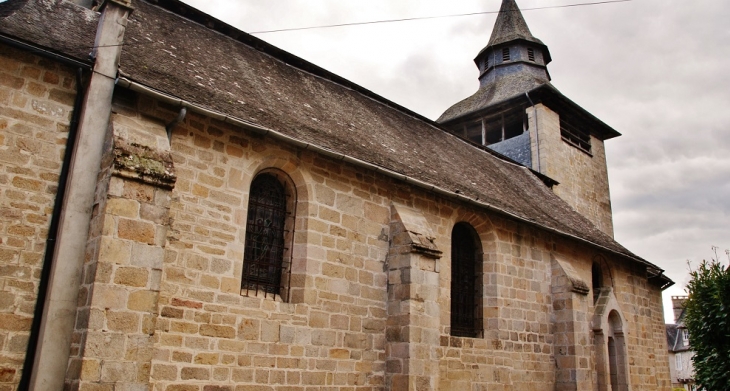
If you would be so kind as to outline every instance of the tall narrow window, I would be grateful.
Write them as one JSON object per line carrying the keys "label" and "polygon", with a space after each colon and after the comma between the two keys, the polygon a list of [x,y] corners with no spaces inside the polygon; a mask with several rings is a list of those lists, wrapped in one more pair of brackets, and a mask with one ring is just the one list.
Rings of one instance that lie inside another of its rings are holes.
{"label": "tall narrow window", "polygon": [[285,184],[273,173],[268,172],[257,175],[252,183],[249,198],[242,280],[242,294],[248,295],[260,293],[278,295],[285,299],[288,285],[289,259],[289,252],[286,246],[288,234],[291,230],[287,230],[288,202]]}
{"label": "tall narrow window", "polygon": [[466,223],[459,223],[454,226],[452,233],[451,254],[451,335],[465,337],[478,337],[482,330],[481,304],[482,306],[481,294],[482,290],[481,273],[480,249],[474,229]]}
{"label": "tall narrow window", "polygon": [[533,62],[535,61],[535,57],[534,50],[533,48],[529,48],[527,49],[528,55],[528,60]]}

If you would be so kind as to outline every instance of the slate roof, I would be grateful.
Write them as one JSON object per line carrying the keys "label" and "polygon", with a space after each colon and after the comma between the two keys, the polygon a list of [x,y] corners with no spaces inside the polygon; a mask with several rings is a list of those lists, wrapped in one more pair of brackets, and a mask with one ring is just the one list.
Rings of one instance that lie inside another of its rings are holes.
{"label": "slate roof", "polygon": [[[481,83],[480,88],[472,95],[456,103],[447,109],[436,121],[442,124],[464,120],[471,116],[483,115],[490,112],[498,112],[507,105],[518,102],[522,105],[537,103],[545,103],[554,110],[561,108],[561,115],[566,112],[575,121],[587,122],[586,128],[591,130],[595,135],[603,140],[619,136],[618,132],[566,97],[549,82],[549,76],[545,79],[523,68],[515,72],[502,74],[498,73],[487,83]],[[536,44],[542,49],[545,60],[545,65],[551,62],[550,54],[546,45],[532,35],[520,10],[514,0],[503,0],[493,31],[487,46],[480,51],[475,60],[478,67],[480,57],[492,47],[513,42],[526,41]],[[505,65],[515,67],[516,63]],[[493,68],[489,72],[496,72]]]}
{"label": "slate roof", "polygon": [[[646,265],[655,272],[661,270],[627,250],[567,205],[526,168],[499,158],[448,133],[436,123],[405,109],[350,82],[212,18],[176,0],[158,0],[156,5],[140,0],[135,0],[126,33],[120,65],[121,75],[136,82],[194,104],[274,130],[292,138],[361,160],[470,198],[486,208],[567,236],[574,237]],[[29,5],[0,21],[0,33],[7,34],[25,21],[26,14],[45,13],[49,17],[63,6],[53,0],[27,0]],[[79,43],[75,41],[78,26],[72,23],[47,28],[52,38],[43,39],[21,32],[19,38],[38,39],[41,46],[50,40],[59,42],[72,54]],[[86,18],[89,11],[75,11],[77,17]]]}
{"label": "slate roof", "polygon": [[508,101],[513,98],[522,96],[526,93],[544,85],[554,88],[550,83],[545,83],[543,79],[524,73],[513,73],[513,74],[497,77],[494,82],[488,84],[481,87],[471,96],[453,105],[444,112],[436,121],[440,123],[445,123],[453,119],[460,118],[479,111],[485,108],[497,105]]}
{"label": "slate roof", "polygon": [[691,350],[690,345],[684,345],[682,341],[682,331],[683,327],[678,324],[665,324],[666,334],[668,349],[671,352],[681,352]]}
{"label": "slate roof", "polygon": [[449,108],[437,119],[438,123],[445,125],[452,121],[457,122],[467,118],[480,116],[490,112],[498,112],[508,107],[528,106],[532,104],[545,103],[547,106],[578,123],[586,123],[586,129],[590,129],[596,137],[605,140],[622,135],[620,133],[565,96],[550,83],[546,83],[540,79],[527,74],[516,73],[499,77],[495,82],[482,87],[471,96],[455,104]]}
{"label": "slate roof", "polygon": [[99,17],[98,13],[75,5],[69,2],[54,1],[16,0],[9,0],[0,4],[0,32],[4,35],[17,38],[29,43],[43,47],[52,52],[65,55],[84,62],[90,62],[89,55],[93,47]]}
{"label": "slate roof", "polygon": [[21,0],[23,1],[8,2],[0,3],[0,17],[5,17],[10,15],[18,9],[26,5],[27,0]]}
{"label": "slate roof", "polygon": [[675,347],[678,335],[677,330],[677,325],[675,324],[665,324],[667,343],[669,351],[674,351],[674,347]]}
{"label": "slate roof", "polygon": [[532,35],[526,22],[517,5],[515,0],[503,0],[502,4],[489,41],[486,47],[481,52],[490,46],[494,46],[516,40],[523,40],[535,43],[545,47],[543,42]]}

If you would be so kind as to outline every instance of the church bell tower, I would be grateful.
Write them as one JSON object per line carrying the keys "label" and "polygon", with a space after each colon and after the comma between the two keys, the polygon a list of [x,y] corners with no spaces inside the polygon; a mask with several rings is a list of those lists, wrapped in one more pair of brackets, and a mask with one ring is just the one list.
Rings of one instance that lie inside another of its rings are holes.
{"label": "church bell tower", "polygon": [[532,34],[515,0],[503,0],[498,16],[488,43],[473,59],[479,71],[479,87],[477,92],[447,109],[437,121],[453,134],[493,151],[557,182],[553,187],[554,192],[608,235],[613,236],[612,216],[604,144],[605,140],[619,136],[618,132],[566,97],[553,86],[547,66],[552,60],[548,47]]}

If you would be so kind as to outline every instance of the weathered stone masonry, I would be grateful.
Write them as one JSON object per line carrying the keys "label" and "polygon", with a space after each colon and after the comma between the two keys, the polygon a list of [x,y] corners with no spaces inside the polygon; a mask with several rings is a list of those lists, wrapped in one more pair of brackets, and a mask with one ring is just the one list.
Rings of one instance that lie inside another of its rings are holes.
{"label": "weathered stone masonry", "polygon": [[[173,134],[172,153],[177,179],[173,192],[130,178],[111,174],[100,238],[93,292],[89,299],[88,330],[79,329],[80,357],[71,361],[69,380],[80,385],[146,382],[161,390],[243,389],[247,386],[289,389],[316,387],[371,389],[457,389],[470,386],[508,390],[543,389],[546,384],[560,384],[563,375],[553,368],[564,365],[582,376],[587,385],[593,383],[587,284],[573,292],[576,281],[590,281],[591,250],[530,228],[419,192],[318,156],[246,135],[227,125],[192,114]],[[246,188],[258,170],[275,167],[288,173],[298,188],[294,258],[297,269],[305,270],[301,294],[288,300],[240,296],[246,196]],[[472,224],[480,235],[484,254],[484,338],[449,337],[449,248],[451,227],[460,220]],[[147,138],[147,145],[164,144],[163,118],[173,118],[175,112],[143,99],[137,108],[119,107],[113,121],[115,132],[137,141]],[[634,389],[654,389],[658,382],[652,364],[657,354],[652,347],[635,346],[630,352]],[[656,323],[657,315],[632,292],[622,292],[622,309],[632,314],[629,335],[642,324]],[[564,276],[555,257],[570,260],[574,281],[560,280]],[[565,320],[559,290],[576,296]],[[628,287],[633,271],[614,270],[614,281]],[[115,350],[93,350],[111,343]],[[158,211],[144,218],[146,207]],[[416,219],[419,228],[409,228]]]}
{"label": "weathered stone masonry", "polygon": [[[264,136],[252,130],[258,124],[227,123],[199,103],[183,103],[190,109],[182,122],[172,125],[180,113],[179,99],[168,99],[127,79],[109,91],[110,114],[100,167],[88,167],[96,177],[93,205],[83,259],[72,335],[70,354],[52,363],[65,371],[65,391],[264,391],[609,390],[666,390],[670,388],[661,305],[661,290],[640,259],[599,234],[558,233],[560,228],[587,227],[578,213],[552,227],[548,220],[562,217],[545,210],[525,215],[519,200],[499,199],[499,191],[523,190],[560,209],[565,205],[526,170],[459,141],[429,122],[364,92],[335,77],[322,81],[294,62],[281,65],[280,52],[246,52],[248,43],[221,38],[218,30],[206,39],[219,39],[267,65],[258,71],[304,80],[315,88],[332,110],[349,101],[345,118],[333,115],[323,133],[339,131],[412,130],[485,163],[468,169],[493,171],[480,185],[493,184],[497,192],[485,192],[501,209],[382,172],[354,159],[337,158],[325,148],[282,137],[297,120],[285,112],[263,113],[259,119],[280,136]],[[0,48],[0,233],[0,391],[16,389],[22,372],[47,232],[76,88],[72,69],[7,46]],[[250,186],[260,172],[274,172],[286,181],[289,200],[287,259],[292,261],[284,296],[242,291],[242,280]],[[602,142],[593,145],[591,157],[560,140],[558,115],[540,103],[527,111],[531,129],[540,129],[541,146],[552,149],[539,164],[558,179],[560,171],[582,170],[562,197],[603,231],[610,233],[611,223]],[[475,235],[477,273],[475,338],[452,336],[452,233],[457,224],[468,225]],[[171,18],[199,34],[209,34],[189,19],[141,1],[113,3],[124,25],[129,5],[140,7],[130,29],[139,35],[147,18]],[[278,91],[293,110],[304,103],[285,89]],[[499,174],[525,174],[513,188]],[[131,51],[119,69],[133,69]],[[599,285],[592,283],[597,268],[604,275]],[[259,65],[251,59],[238,73]],[[91,10],[78,13],[95,23]],[[298,138],[319,130],[305,127]],[[380,163],[399,157],[385,154]]]}
{"label": "weathered stone masonry", "polygon": [[48,227],[66,142],[76,86],[74,70],[49,60],[0,44],[0,319],[0,390],[10,390],[19,381],[36,301]]}
{"label": "weathered stone masonry", "polygon": [[[174,109],[141,109],[156,105],[145,99],[139,104],[116,104],[106,172],[102,173],[77,323],[77,336],[68,374],[70,384],[150,384],[159,389],[202,389],[207,385],[265,384],[304,388],[315,385],[348,386],[376,389],[385,385],[389,375],[404,371],[396,350],[389,350],[388,311],[385,305],[387,286],[398,281],[397,276],[383,272],[391,231],[392,199],[424,212],[442,254],[448,253],[450,228],[457,221],[469,221],[481,235],[484,252],[484,309],[485,339],[448,337],[448,255],[436,261],[425,257],[439,283],[436,332],[432,320],[423,325],[433,335],[422,373],[439,373],[438,380],[421,380],[434,390],[477,384],[505,389],[522,389],[559,381],[552,369],[555,355],[559,356],[551,316],[551,240],[531,229],[518,234],[517,225],[427,195],[416,196],[410,189],[308,153],[273,144],[194,114],[174,132],[172,154],[177,178],[172,193],[167,184],[126,175],[113,154],[138,144],[158,153],[165,151],[164,121],[174,117]],[[247,185],[255,173],[264,167],[277,167],[289,173],[298,187],[295,263],[304,277],[301,292],[288,303],[239,296]],[[642,278],[621,279],[636,327],[631,327],[630,340],[632,331],[661,338],[660,303],[648,303],[649,295],[631,288]],[[654,362],[663,354],[629,342],[634,386],[657,384]],[[16,353],[16,367],[6,366],[6,373],[19,370],[24,351],[22,327],[5,337],[4,354]],[[37,277],[20,280],[21,274],[5,274],[4,292],[37,283]],[[26,305],[16,305],[14,317],[22,323],[22,309],[32,314],[32,295]],[[62,124],[60,138],[52,144],[60,156],[64,136]],[[13,237],[8,234],[3,253],[26,254],[9,250]],[[67,94],[73,93],[72,74],[67,72]],[[584,262],[583,279],[589,281],[590,262]],[[4,183],[24,183],[16,173]],[[57,133],[35,132],[41,140]],[[528,239],[539,247],[518,245]],[[12,133],[3,133],[6,141],[16,136]],[[16,72],[30,64],[17,64]],[[8,262],[5,270],[18,270]],[[438,371],[427,367],[438,363]],[[7,328],[19,323],[4,323]]]}

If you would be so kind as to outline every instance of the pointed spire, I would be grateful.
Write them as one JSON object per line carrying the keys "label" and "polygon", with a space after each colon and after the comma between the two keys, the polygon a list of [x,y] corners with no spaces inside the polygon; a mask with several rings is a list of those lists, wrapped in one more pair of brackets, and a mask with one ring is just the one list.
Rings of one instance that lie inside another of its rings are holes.
{"label": "pointed spire", "polygon": [[510,41],[521,39],[541,44],[543,43],[532,35],[522,14],[515,0],[503,0],[491,37],[487,46],[492,46],[501,44]]}
{"label": "pointed spire", "polygon": [[474,60],[475,64],[479,70],[479,78],[480,88],[474,95],[452,106],[437,120],[440,122],[452,121],[485,109],[492,105],[513,98],[542,85],[549,84],[551,79],[547,67],[551,60],[550,52],[546,45],[532,35],[515,0],[502,0],[500,12],[496,20],[491,37],[486,47],[481,50]]}

